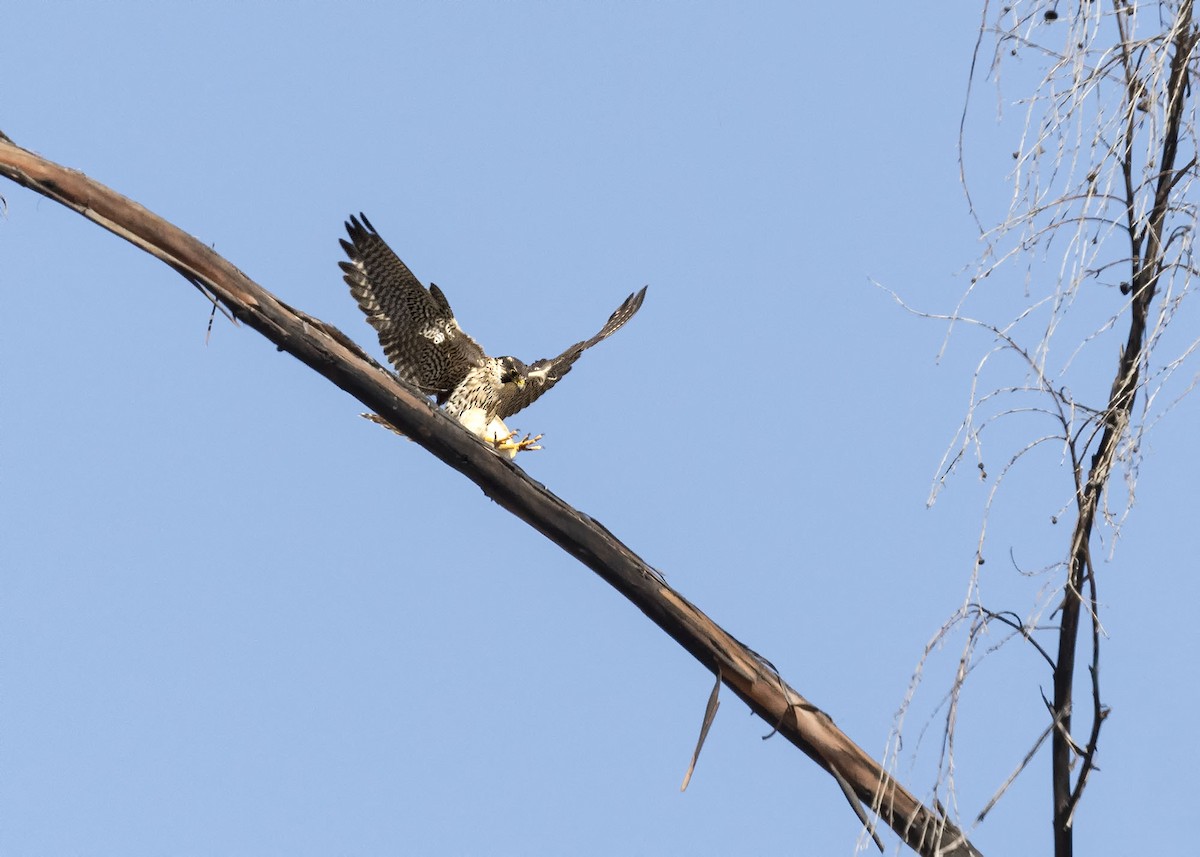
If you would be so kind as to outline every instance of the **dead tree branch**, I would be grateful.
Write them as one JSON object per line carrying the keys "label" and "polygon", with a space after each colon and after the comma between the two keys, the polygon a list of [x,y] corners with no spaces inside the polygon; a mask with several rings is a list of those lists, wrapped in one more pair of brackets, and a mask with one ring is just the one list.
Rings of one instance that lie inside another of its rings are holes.
{"label": "dead tree branch", "polygon": [[[1131,63],[1129,41],[1119,7],[1116,16],[1121,35],[1127,119],[1121,148],[1122,170],[1127,197],[1126,224],[1131,243],[1132,266],[1130,324],[1102,422],[1104,428],[1085,479],[1076,496],[1078,515],[1071,540],[1068,576],[1063,595],[1059,641],[1054,678],[1054,716],[1060,727],[1053,731],[1051,752],[1056,857],[1069,857],[1073,852],[1073,815],[1094,764],[1100,728],[1105,712],[1099,701],[1098,624],[1094,574],[1090,549],[1097,511],[1114,466],[1120,442],[1128,426],[1145,359],[1148,321],[1165,260],[1163,228],[1171,208],[1170,195],[1181,174],[1175,170],[1183,112],[1188,93],[1188,69],[1198,37],[1193,22],[1193,0],[1182,0],[1169,36],[1174,49],[1164,93],[1166,109],[1156,187],[1150,214],[1144,221],[1136,214],[1131,162],[1137,110],[1145,97],[1144,85]],[[1093,692],[1092,729],[1087,745],[1079,749],[1071,737],[1073,695],[1081,611],[1086,604],[1091,617],[1093,654],[1090,670]],[[1077,752],[1082,763],[1074,784],[1071,774]]]}
{"label": "dead tree branch", "polygon": [[598,522],[567,504],[439,411],[426,398],[396,380],[337,329],[284,304],[204,244],[135,203],[86,176],[44,159],[0,136],[0,174],[71,209],[165,262],[239,320],[340,387],[450,466],[474,481],[491,499],[542,533],[609,583],[719,678],[767,723],[828,772],[862,804],[876,814],[920,855],[952,857],[980,854],[942,811],[924,806],[836,726],[828,716],[787,685],[769,663],[731,636],[669,585],[656,572]]}

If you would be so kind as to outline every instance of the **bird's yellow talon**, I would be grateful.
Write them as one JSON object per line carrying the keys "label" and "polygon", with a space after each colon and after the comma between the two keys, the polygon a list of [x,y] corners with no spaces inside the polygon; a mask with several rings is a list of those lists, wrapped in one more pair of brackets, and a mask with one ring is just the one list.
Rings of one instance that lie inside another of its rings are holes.
{"label": "bird's yellow talon", "polygon": [[520,432],[512,430],[507,436],[494,438],[492,442],[496,449],[504,452],[531,451],[543,449],[538,442],[544,435],[531,436],[528,432],[519,442],[514,440]]}

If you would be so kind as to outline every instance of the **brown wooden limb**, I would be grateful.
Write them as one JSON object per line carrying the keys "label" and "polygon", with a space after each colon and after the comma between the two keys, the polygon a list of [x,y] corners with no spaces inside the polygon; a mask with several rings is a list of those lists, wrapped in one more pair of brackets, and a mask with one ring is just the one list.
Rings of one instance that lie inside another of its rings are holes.
{"label": "brown wooden limb", "polygon": [[832,723],[831,719],[787,685],[768,663],[730,635],[664,581],[661,576],[594,519],[570,506],[433,406],[429,400],[397,380],[337,329],[287,306],[201,242],[132,201],[76,171],[59,166],[5,140],[0,140],[0,175],[59,202],[166,262],[190,281],[200,283],[240,321],[333,382],[415,442],[476,483],[491,499],[536,529],[604,579],[716,675],[756,713],[827,772],[836,770],[855,796],[921,855],[955,857],[980,854],[943,812],[925,807]]}

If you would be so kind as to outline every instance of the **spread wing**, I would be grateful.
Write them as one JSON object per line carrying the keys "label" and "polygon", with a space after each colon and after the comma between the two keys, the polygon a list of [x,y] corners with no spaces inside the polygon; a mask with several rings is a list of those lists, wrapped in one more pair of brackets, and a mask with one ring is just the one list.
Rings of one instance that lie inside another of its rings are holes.
{"label": "spread wing", "polygon": [[539,360],[529,366],[524,389],[514,389],[503,397],[498,413],[501,419],[507,418],[529,405],[549,389],[568,372],[583,352],[614,333],[633,317],[643,304],[647,286],[632,294],[617,308],[600,331],[589,339],[576,343],[555,358]]}
{"label": "spread wing", "polygon": [[482,348],[459,328],[449,304],[441,290],[432,283],[427,290],[379,235],[365,215],[361,214],[345,223],[350,240],[339,241],[350,261],[339,262],[352,295],[376,331],[385,354],[399,375],[428,394],[437,395],[440,405],[463,380],[471,367],[479,364],[486,358]]}

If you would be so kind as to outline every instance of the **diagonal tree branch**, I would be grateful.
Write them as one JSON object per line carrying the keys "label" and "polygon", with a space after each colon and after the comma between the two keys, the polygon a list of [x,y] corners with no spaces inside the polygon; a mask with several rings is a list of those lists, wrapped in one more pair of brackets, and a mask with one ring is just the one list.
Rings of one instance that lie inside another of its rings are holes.
{"label": "diagonal tree branch", "polygon": [[340,331],[281,302],[204,244],[135,203],[77,171],[70,170],[18,147],[0,132],[0,175],[66,206],[168,264],[237,319],[336,384],[450,466],[478,484],[487,496],[549,538],[615,588],[737,694],[754,712],[829,773],[869,811],[874,812],[920,855],[962,857],[980,854],[940,810],[925,807],[836,726],[829,717],[784,682],[772,665],[719,627],[597,521],[567,504],[434,407],[428,399],[396,380]]}

